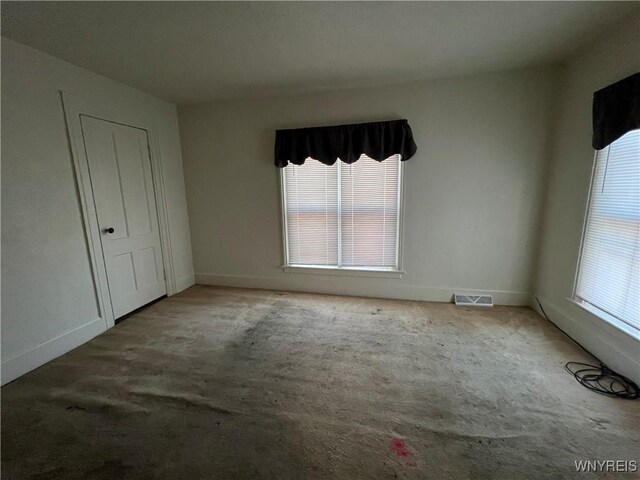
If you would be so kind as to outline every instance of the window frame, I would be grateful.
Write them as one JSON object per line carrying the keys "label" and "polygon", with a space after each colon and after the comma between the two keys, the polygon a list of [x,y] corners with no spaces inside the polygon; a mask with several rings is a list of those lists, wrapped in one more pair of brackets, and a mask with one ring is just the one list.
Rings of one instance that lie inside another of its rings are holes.
{"label": "window frame", "polygon": [[596,179],[597,163],[598,151],[594,151],[586,206],[583,218],[583,223],[577,260],[571,297],[566,299],[570,302],[604,322],[635,339],[640,339],[640,331],[627,322],[604,310],[578,295],[578,286],[582,267],[582,263],[585,246],[586,233],[592,206],[593,192]]}
{"label": "window frame", "polygon": [[[404,163],[400,157],[399,163],[398,184],[398,207],[396,251],[396,269],[373,267],[354,267],[311,265],[295,265],[289,264],[288,226],[287,221],[285,168],[279,168],[281,224],[283,262],[281,267],[285,273],[297,273],[323,275],[341,275],[348,276],[401,279],[405,272],[403,268],[404,209]],[[341,229],[339,228],[338,248],[342,249]],[[340,189],[340,169],[338,165],[338,188]],[[338,208],[341,213],[341,199],[338,195]],[[318,161],[309,158],[305,161]]]}

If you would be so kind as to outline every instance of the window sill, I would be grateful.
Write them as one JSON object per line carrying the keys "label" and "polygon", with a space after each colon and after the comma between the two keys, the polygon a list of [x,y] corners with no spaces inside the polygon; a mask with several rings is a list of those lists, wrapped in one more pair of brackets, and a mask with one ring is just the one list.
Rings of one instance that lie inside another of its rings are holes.
{"label": "window sill", "polygon": [[405,272],[397,270],[381,270],[357,268],[344,268],[313,266],[289,266],[285,265],[281,267],[285,273],[309,274],[322,275],[345,276],[380,278],[389,278],[400,279]]}
{"label": "window sill", "polygon": [[595,316],[599,319],[611,325],[615,328],[637,340],[640,340],[640,331],[637,329],[602,310],[578,298],[567,298],[568,301]]}

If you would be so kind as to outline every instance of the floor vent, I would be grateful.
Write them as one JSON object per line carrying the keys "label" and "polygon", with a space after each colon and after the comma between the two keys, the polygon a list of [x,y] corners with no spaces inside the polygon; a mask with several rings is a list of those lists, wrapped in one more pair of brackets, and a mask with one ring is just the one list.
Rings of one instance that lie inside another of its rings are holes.
{"label": "floor vent", "polygon": [[491,295],[472,295],[455,293],[454,297],[455,305],[469,306],[493,307],[493,299]]}

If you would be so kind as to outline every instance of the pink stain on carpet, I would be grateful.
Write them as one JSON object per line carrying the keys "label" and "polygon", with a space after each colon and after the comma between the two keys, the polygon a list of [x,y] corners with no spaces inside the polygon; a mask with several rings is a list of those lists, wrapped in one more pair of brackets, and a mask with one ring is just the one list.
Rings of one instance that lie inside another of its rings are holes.
{"label": "pink stain on carpet", "polygon": [[390,440],[390,449],[395,455],[399,459],[403,461],[407,466],[414,467],[416,466],[416,464],[412,457],[414,456],[404,441],[405,440],[395,437]]}

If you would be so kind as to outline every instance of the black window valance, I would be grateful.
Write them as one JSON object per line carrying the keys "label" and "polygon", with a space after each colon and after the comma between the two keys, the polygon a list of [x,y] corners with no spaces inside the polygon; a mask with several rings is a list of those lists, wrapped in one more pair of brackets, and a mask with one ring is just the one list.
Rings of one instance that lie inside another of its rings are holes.
{"label": "black window valance", "polygon": [[635,129],[640,128],[640,72],[635,74],[595,92],[593,98],[593,130],[592,145],[594,149],[599,150],[604,148],[628,132]]}
{"label": "black window valance", "polygon": [[301,166],[309,156],[327,165],[332,165],[339,159],[348,164],[356,162],[362,154],[381,162],[393,155],[400,154],[403,161],[412,157],[417,150],[410,127],[406,119],[390,121],[332,126],[277,130],[275,145],[275,165],[280,168],[285,167],[289,162]]}

